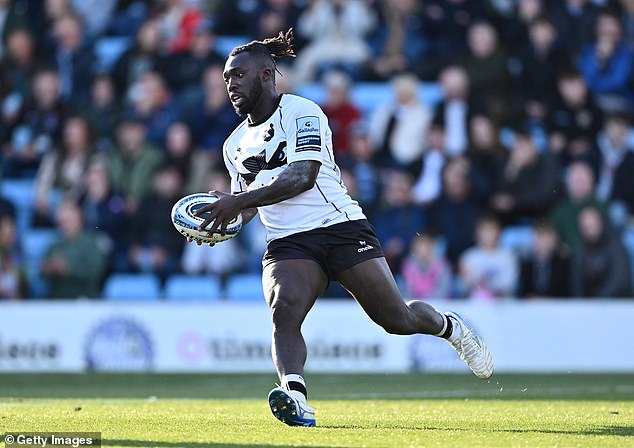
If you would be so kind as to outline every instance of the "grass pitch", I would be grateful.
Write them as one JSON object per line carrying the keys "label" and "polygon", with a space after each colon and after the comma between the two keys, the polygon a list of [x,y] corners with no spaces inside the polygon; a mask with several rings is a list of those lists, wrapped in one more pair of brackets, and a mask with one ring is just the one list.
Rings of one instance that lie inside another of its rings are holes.
{"label": "grass pitch", "polygon": [[634,375],[498,375],[488,382],[461,375],[308,375],[311,402],[317,409],[317,428],[290,428],[275,420],[271,414],[265,398],[275,379],[273,375],[0,375],[0,433],[18,431],[73,431],[102,432],[104,447],[202,448],[207,447],[519,447],[634,447]]}

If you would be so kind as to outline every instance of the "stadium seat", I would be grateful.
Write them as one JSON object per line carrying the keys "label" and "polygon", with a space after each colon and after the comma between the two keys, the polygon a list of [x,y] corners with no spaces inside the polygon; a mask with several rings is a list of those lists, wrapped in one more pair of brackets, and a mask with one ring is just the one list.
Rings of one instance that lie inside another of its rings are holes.
{"label": "stadium seat", "polygon": [[226,289],[226,297],[231,300],[248,301],[259,301],[264,300],[264,295],[262,285],[261,276],[256,274],[243,274],[232,276],[228,281]]}
{"label": "stadium seat", "polygon": [[632,278],[634,278],[634,228],[630,227],[631,228],[627,228],[623,231],[622,240],[625,247],[628,252],[630,259],[630,266],[632,274]]}
{"label": "stadium seat", "polygon": [[165,298],[172,301],[214,301],[220,299],[222,295],[221,284],[217,278],[209,276],[199,276],[173,275],[167,281],[165,287]]}
{"label": "stadium seat", "polygon": [[510,226],[505,228],[502,232],[500,241],[500,245],[505,248],[510,249],[521,255],[528,253],[532,249],[534,235],[534,231],[532,227],[527,225],[518,225],[516,226]]}
{"label": "stadium seat", "polygon": [[104,298],[111,301],[150,301],[160,299],[161,293],[160,283],[157,277],[152,274],[112,274],[106,281],[103,293]]}
{"label": "stadium seat", "polygon": [[251,39],[245,36],[217,36],[215,40],[215,49],[220,55],[227,56],[232,51],[234,47],[242,45],[251,40]]}
{"label": "stadium seat", "polygon": [[31,229],[21,234],[21,241],[27,266],[27,275],[29,283],[29,297],[38,298],[43,298],[47,296],[48,286],[46,281],[41,275],[41,265],[44,258],[51,245],[56,241],[59,236],[57,230],[45,229]]}
{"label": "stadium seat", "polygon": [[122,54],[134,43],[130,37],[102,37],[96,41],[94,47],[97,60],[97,65],[100,72],[110,72],[114,65]]}
{"label": "stadium seat", "polygon": [[1,188],[0,191],[3,197],[10,201],[16,208],[17,218],[16,224],[21,233],[26,231],[30,226],[33,213],[33,208],[35,201],[35,187],[33,179],[5,179],[0,183]]}

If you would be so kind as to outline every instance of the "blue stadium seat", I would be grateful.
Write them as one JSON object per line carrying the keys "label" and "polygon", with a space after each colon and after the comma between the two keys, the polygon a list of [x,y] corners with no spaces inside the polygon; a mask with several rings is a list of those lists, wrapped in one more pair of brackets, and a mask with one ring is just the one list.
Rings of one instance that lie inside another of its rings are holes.
{"label": "blue stadium seat", "polygon": [[629,254],[630,260],[630,266],[632,274],[632,278],[634,278],[634,228],[632,227],[624,229],[622,237],[623,243],[625,247]]}
{"label": "blue stadium seat", "polygon": [[122,54],[133,44],[133,39],[126,37],[102,37],[97,40],[94,46],[99,72],[109,72]]}
{"label": "blue stadium seat", "polygon": [[103,293],[105,299],[112,301],[151,301],[160,299],[161,293],[160,283],[157,277],[152,274],[112,274],[106,281]]}
{"label": "blue stadium seat", "polygon": [[519,225],[515,226],[510,226],[503,229],[500,241],[500,245],[505,248],[513,250],[519,255],[526,254],[531,251],[533,245],[534,231],[532,227],[528,225]]}
{"label": "blue stadium seat", "polygon": [[33,208],[35,201],[35,187],[33,179],[4,179],[0,184],[0,191],[3,197],[10,201],[16,208],[17,216],[17,227],[22,232],[26,231],[30,226],[33,213]]}
{"label": "blue stadium seat", "polygon": [[220,282],[217,278],[209,276],[172,275],[167,281],[165,287],[165,298],[172,301],[215,301],[221,298],[222,294],[221,286]]}
{"label": "blue stadium seat", "polygon": [[228,299],[238,301],[260,301],[264,300],[264,295],[262,285],[261,276],[257,274],[243,274],[232,276],[229,280],[226,287],[226,295]]}
{"label": "blue stadium seat", "polygon": [[215,49],[219,54],[227,57],[234,47],[242,45],[252,40],[246,36],[217,36],[215,40]]}
{"label": "blue stadium seat", "polygon": [[38,298],[45,298],[48,291],[48,286],[46,281],[41,275],[41,264],[47,252],[52,244],[60,237],[56,230],[46,229],[31,229],[21,234],[21,241],[27,265],[27,275],[29,283],[29,297]]}

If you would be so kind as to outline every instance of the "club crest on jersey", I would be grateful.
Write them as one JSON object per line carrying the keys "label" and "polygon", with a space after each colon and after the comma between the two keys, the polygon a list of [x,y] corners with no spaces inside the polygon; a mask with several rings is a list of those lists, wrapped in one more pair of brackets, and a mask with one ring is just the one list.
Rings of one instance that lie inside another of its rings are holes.
{"label": "club crest on jersey", "polygon": [[273,123],[270,123],[270,127],[269,128],[264,130],[263,134],[263,139],[265,142],[269,142],[273,138],[275,134],[274,125]]}
{"label": "club crest on jersey", "polygon": [[315,116],[308,116],[296,119],[297,129],[296,152],[313,150],[311,151],[321,151],[321,144],[320,125],[319,118]]}

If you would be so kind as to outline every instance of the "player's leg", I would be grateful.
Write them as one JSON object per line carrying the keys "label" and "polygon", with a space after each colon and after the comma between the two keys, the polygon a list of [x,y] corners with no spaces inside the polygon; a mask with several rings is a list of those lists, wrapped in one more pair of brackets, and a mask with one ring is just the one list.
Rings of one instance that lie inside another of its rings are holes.
{"label": "player's leg", "polygon": [[339,273],[337,280],[348,290],[362,307],[371,319],[390,333],[395,334],[407,335],[419,333],[436,335],[441,333],[445,324],[445,317],[433,307],[425,302],[413,300],[406,303],[401,296],[385,258],[381,257],[367,260],[353,266]]}
{"label": "player's leg", "polygon": [[316,299],[327,288],[328,280],[319,264],[314,261],[305,259],[295,259],[278,261],[267,265],[264,269],[262,278],[266,299],[272,314],[273,338],[272,352],[274,363],[280,379],[286,374],[297,374],[302,375],[306,358],[306,346],[300,328],[308,312],[313,306]]}
{"label": "player's leg", "polygon": [[338,280],[354,297],[372,319],[390,333],[407,335],[417,333],[430,334],[445,338],[478,377],[486,379],[493,374],[493,360],[490,352],[480,337],[474,334],[458,314],[452,313],[443,314],[427,303],[415,300],[406,303],[402,298],[384,257],[379,257],[363,261],[339,273]]}
{"label": "player's leg", "polygon": [[290,425],[315,426],[314,409],[306,404],[307,391],[303,376],[307,352],[305,341],[301,333],[301,325],[316,299],[327,287],[328,279],[320,265],[315,261],[304,259],[279,260],[266,266],[263,271],[263,285],[267,302],[271,310],[273,330],[272,339],[272,351],[273,359],[282,387],[273,389],[269,394],[269,404],[275,417]]}

